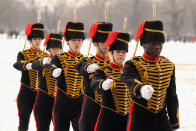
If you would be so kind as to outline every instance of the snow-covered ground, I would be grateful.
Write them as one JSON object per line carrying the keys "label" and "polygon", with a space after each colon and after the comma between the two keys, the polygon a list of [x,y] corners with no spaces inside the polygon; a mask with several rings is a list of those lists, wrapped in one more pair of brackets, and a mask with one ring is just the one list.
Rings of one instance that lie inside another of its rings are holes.
{"label": "snow-covered ground", "polygon": [[[171,41],[164,44],[164,48],[161,54],[167,57],[176,64],[177,93],[178,93],[180,108],[180,121],[181,127],[180,131],[196,131],[196,43],[189,43],[175,42]],[[18,52],[23,49],[24,44],[24,40],[10,40],[0,39],[1,50],[0,53],[0,105],[1,103],[0,112],[0,131],[17,131],[18,122],[18,118],[16,104],[16,98],[19,90],[20,84],[20,76],[21,76],[20,72],[14,69],[12,65],[16,61],[16,57]],[[128,56],[127,54],[127,59],[131,58],[134,51],[136,45],[135,41],[131,41]],[[33,115],[32,115],[29,127],[29,131],[36,131],[35,124]],[[86,40],[81,51],[83,54],[87,54],[89,41]],[[144,52],[140,45],[136,55],[140,55]],[[96,49],[92,46],[91,53],[94,54]],[[64,49],[66,52],[68,48],[66,44],[65,45]],[[50,130],[52,131],[52,125]]]}

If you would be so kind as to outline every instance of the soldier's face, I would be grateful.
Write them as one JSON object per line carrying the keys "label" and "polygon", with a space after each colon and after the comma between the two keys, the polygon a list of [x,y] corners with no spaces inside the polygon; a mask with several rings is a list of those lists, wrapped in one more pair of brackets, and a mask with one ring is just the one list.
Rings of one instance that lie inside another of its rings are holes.
{"label": "soldier's face", "polygon": [[149,43],[143,44],[144,49],[145,53],[154,58],[158,58],[156,57],[160,56],[161,50],[162,52],[163,43],[159,42],[152,42],[154,43]]}
{"label": "soldier's face", "polygon": [[104,55],[105,56],[107,52],[108,47],[106,46],[105,42],[95,42],[94,45],[96,48],[97,53],[100,55]]}
{"label": "soldier's face", "polygon": [[34,49],[39,50],[40,48],[41,43],[42,39],[40,38],[32,38],[32,40],[30,40],[31,45]]}
{"label": "soldier's face", "polygon": [[112,63],[116,63],[118,65],[122,65],[124,63],[126,56],[127,52],[124,50],[113,50],[113,54],[111,50],[109,54],[110,54],[110,59]]}
{"label": "soldier's face", "polygon": [[72,52],[73,50],[73,53],[79,53],[83,43],[83,40],[81,39],[72,39],[68,41],[67,42],[67,43],[71,49]]}
{"label": "soldier's face", "polygon": [[60,48],[54,47],[56,48],[49,48],[48,51],[49,51],[51,56],[55,56],[56,55],[60,52]]}

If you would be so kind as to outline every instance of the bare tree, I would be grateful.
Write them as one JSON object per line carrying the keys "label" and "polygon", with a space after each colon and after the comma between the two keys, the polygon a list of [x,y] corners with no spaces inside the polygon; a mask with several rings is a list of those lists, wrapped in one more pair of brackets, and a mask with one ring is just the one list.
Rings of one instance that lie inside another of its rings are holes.
{"label": "bare tree", "polygon": [[184,6],[186,1],[184,0],[167,0],[162,2],[162,8],[161,15],[164,16],[167,21],[166,23],[168,24],[170,28],[169,33],[170,31],[172,35],[173,34],[179,35],[181,28],[183,25],[183,18],[185,10],[186,7]]}
{"label": "bare tree", "polygon": [[192,21],[193,25],[194,32],[196,35],[196,8],[195,4],[196,6],[196,1],[194,0],[193,0],[189,2],[189,7],[191,10]]}
{"label": "bare tree", "polygon": [[[45,27],[48,32],[52,30],[56,32],[58,20],[62,20],[62,26],[61,24],[62,32],[67,21],[73,21],[73,10],[77,8],[78,17],[78,21],[85,23],[85,28],[87,32],[93,22],[104,21],[104,10],[109,9],[108,21],[114,24],[114,30],[122,31],[123,24],[123,20],[126,16],[128,18],[127,31],[131,31],[135,33],[140,23],[145,20],[153,20],[152,4],[153,0],[90,0],[84,0],[79,2],[79,4],[77,0],[64,0],[66,1],[59,0],[44,0],[40,1],[36,0],[21,1],[17,0],[0,0],[0,29],[5,29],[7,28],[14,29],[18,27],[23,30],[28,22],[37,22],[37,12],[40,8],[42,17],[41,22],[44,23]],[[196,16],[195,9],[196,1],[192,0],[188,2],[185,0],[156,0],[157,4],[157,19],[162,20],[165,24],[165,28],[168,34],[174,34],[178,35],[181,34],[185,34],[188,32],[196,32],[196,24]]]}

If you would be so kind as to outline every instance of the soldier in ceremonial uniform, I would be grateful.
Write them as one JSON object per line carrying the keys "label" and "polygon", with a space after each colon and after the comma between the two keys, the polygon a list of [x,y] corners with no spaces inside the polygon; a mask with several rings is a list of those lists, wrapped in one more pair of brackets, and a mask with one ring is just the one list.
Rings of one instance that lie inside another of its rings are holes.
{"label": "soldier in ceremonial uniform", "polygon": [[[79,125],[80,131],[93,131],[100,111],[101,97],[101,95],[96,91],[93,90],[90,86],[91,81],[94,73],[98,68],[102,68],[104,66],[104,62],[106,58],[107,52],[107,47],[105,43],[106,40],[109,34],[112,30],[112,26],[114,26],[110,23],[105,24],[107,23],[98,22],[100,23],[96,23],[92,24],[91,28],[89,32],[89,33],[91,40],[92,38],[93,44],[96,48],[96,55],[88,58],[89,57],[84,58],[81,63],[77,64],[76,68],[79,72],[84,78],[84,93],[85,97],[82,109],[81,117],[80,118]],[[109,55],[107,58],[107,62],[109,62]]]}
{"label": "soldier in ceremonial uniform", "polygon": [[56,79],[52,77],[50,73],[48,68],[52,58],[62,49],[62,35],[59,34],[49,33],[46,37],[45,39],[44,46],[46,46],[46,50],[49,52],[48,56],[42,59],[38,59],[32,63],[32,68],[38,70],[39,72],[39,87],[38,85],[39,90],[38,93],[34,107],[34,114],[36,122],[37,131],[49,131],[50,124],[52,117],[52,113],[54,100],[56,92]]}
{"label": "soldier in ceremonial uniform", "polygon": [[36,97],[38,89],[38,71],[33,69],[32,68],[32,62],[33,62],[37,59],[43,58],[47,54],[40,50],[40,48],[41,42],[44,37],[44,25],[40,23],[29,23],[26,28],[25,33],[28,38],[29,43],[31,44],[31,48],[26,50],[21,51],[19,52],[17,58],[17,62],[12,66],[18,70],[22,72],[21,83],[21,85],[19,93],[17,97],[17,103],[19,119],[19,125],[18,130],[20,131],[24,131],[28,130],[30,116],[32,111],[33,107]]}
{"label": "soldier in ceremonial uniform", "polygon": [[130,111],[129,123],[128,127],[128,131],[171,131],[175,130],[176,131],[179,127],[179,117],[178,98],[176,93],[175,70],[175,65],[169,59],[165,57],[160,55],[165,40],[163,28],[163,23],[160,21],[144,21],[140,26],[136,34],[136,39],[140,40],[141,45],[143,46],[144,50],[143,56],[137,56],[126,62],[125,66],[123,70],[123,73],[120,78],[121,80],[126,82],[127,85],[131,92],[131,98],[134,103],[133,107]]}
{"label": "soldier in ceremonial uniform", "polygon": [[128,44],[130,36],[127,33],[113,32],[111,33],[110,33],[106,42],[106,46],[110,46],[109,50],[110,62],[107,66],[101,69],[99,69],[95,71],[93,79],[91,83],[91,87],[95,90],[96,90],[102,94],[102,102],[101,106],[102,106],[96,125],[94,129],[96,131],[126,131],[128,116],[129,112],[129,108],[131,104],[130,93],[129,89],[127,88],[126,84],[120,81],[120,74],[122,73],[123,65],[124,62],[126,57],[126,53],[128,52]]}
{"label": "soldier in ceremonial uniform", "polygon": [[79,125],[78,123],[81,112],[81,109],[83,101],[83,95],[82,91],[83,83],[83,77],[79,75],[77,71],[74,66],[80,62],[84,57],[80,52],[81,47],[85,38],[84,33],[84,27],[83,23],[68,22],[65,28],[65,30],[63,36],[64,36],[69,47],[69,51],[58,55],[54,56],[51,62],[51,64],[50,71],[53,77],[57,79],[57,91],[55,99],[53,115],[54,119],[54,130],[57,131],[69,131],[70,123],[71,121],[74,131],[78,131],[79,129]]}

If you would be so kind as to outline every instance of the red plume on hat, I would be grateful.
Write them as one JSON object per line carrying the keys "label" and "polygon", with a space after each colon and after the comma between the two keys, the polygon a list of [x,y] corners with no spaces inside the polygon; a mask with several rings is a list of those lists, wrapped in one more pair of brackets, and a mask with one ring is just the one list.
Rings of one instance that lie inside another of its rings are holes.
{"label": "red plume on hat", "polygon": [[44,42],[44,46],[46,46],[48,41],[49,41],[51,33],[48,33],[46,37]]}
{"label": "red plume on hat", "polygon": [[93,23],[91,27],[89,33],[89,37],[92,39],[96,34],[97,28],[100,24],[104,24],[102,23]]}
{"label": "red plume on hat", "polygon": [[138,40],[140,39],[144,31],[144,27],[146,23],[146,21],[145,21],[141,23],[139,27],[135,36],[135,39]]}
{"label": "red plume on hat", "polygon": [[32,26],[36,23],[28,23],[25,30],[25,35],[28,36],[31,34],[32,28]]}
{"label": "red plume on hat", "polygon": [[106,45],[108,46],[112,45],[115,41],[119,33],[120,32],[111,32],[108,37],[106,41]]}
{"label": "red plume on hat", "polygon": [[65,37],[67,28],[67,25],[70,23],[75,23],[71,21],[70,21],[68,22],[67,23],[65,27],[64,32],[62,36]]}

